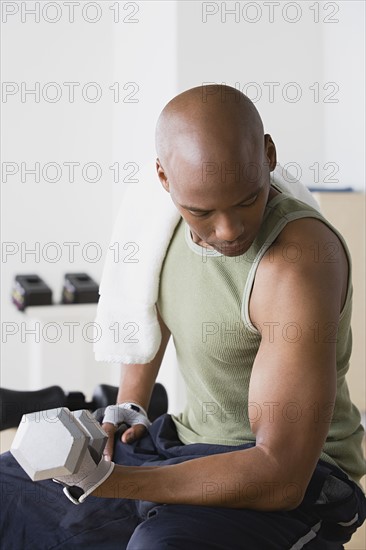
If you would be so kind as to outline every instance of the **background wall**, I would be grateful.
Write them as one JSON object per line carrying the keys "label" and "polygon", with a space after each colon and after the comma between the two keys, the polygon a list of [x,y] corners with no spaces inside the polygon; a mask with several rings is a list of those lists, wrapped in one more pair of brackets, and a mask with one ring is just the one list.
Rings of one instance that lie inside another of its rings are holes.
{"label": "background wall", "polygon": [[[203,82],[225,83],[240,89],[251,98],[262,116],[266,132],[270,133],[277,146],[278,160],[310,187],[351,187],[365,189],[365,166],[362,160],[365,148],[364,117],[365,84],[364,79],[365,50],[364,39],[365,3],[356,1],[326,2],[258,2],[178,2],[178,89],[182,90]],[[352,146],[347,146],[347,137],[352,138]]]}
{"label": "background wall", "polygon": [[[100,283],[104,258],[124,184],[129,178],[138,179],[144,169],[151,170],[151,178],[158,184],[154,174],[154,127],[159,112],[169,99],[184,89],[207,82],[225,83],[239,88],[252,98],[277,146],[279,161],[309,186],[364,189],[364,45],[363,40],[364,2],[118,2],[81,2],[72,9],[61,2],[41,3],[38,14],[35,2],[2,2],[3,63],[2,230],[2,358],[1,385],[8,388],[34,389],[30,372],[35,336],[22,334],[22,322],[32,329],[32,321],[16,310],[9,298],[14,274],[37,272],[54,290],[56,303],[60,300],[64,272],[86,271]],[[75,375],[76,347],[86,345],[80,329],[76,334],[76,341],[70,346],[63,319],[58,322],[64,331],[62,340],[48,345],[53,360],[47,378],[67,389],[80,389],[80,379]],[[171,344],[160,375],[167,386],[171,400],[171,410],[179,410],[184,399]],[[87,393],[98,382],[117,383],[119,374],[117,365],[94,364],[90,358],[90,342],[84,389]],[[39,182],[28,170],[39,162]],[[77,163],[73,180],[69,163]],[[25,91],[39,87],[38,96]],[[71,258],[71,246],[74,242],[75,258]],[[36,254],[25,253],[36,248]]]}
{"label": "background wall", "polygon": [[[2,357],[1,386],[15,389],[37,389],[46,385],[59,384],[66,390],[83,390],[89,397],[97,383],[119,383],[119,365],[94,362],[90,335],[83,332],[85,325],[93,320],[93,307],[77,313],[55,308],[50,312],[33,308],[31,316],[17,311],[9,298],[15,274],[38,273],[54,291],[54,303],[60,303],[64,273],[84,271],[100,283],[104,259],[124,184],[132,178],[138,181],[143,164],[154,166],[154,125],[161,108],[176,92],[176,2],[82,2],[72,8],[60,1],[45,9],[45,2],[6,2],[2,4],[3,58],[3,92],[2,105],[4,130],[2,196]],[[172,376],[169,359],[175,361],[171,344],[159,378],[163,377],[171,398],[172,408],[178,399],[176,377]],[[48,364],[43,373],[33,373],[38,361]],[[78,322],[71,342],[69,324]],[[170,23],[163,33],[158,30],[164,20]],[[28,172],[37,167],[40,176]],[[56,326],[43,330],[50,321]],[[82,370],[79,365],[82,358],[86,364]],[[33,89],[37,94],[25,93]]]}
{"label": "background wall", "polygon": [[[35,328],[35,322],[16,310],[9,298],[15,274],[38,273],[54,291],[54,303],[60,302],[64,273],[86,271],[98,281],[102,267],[100,253],[107,245],[112,224],[113,185],[108,167],[112,162],[112,143],[113,102],[108,87],[113,84],[114,54],[113,20],[105,17],[93,24],[87,21],[96,17],[91,8],[83,16],[75,9],[74,20],[61,3],[54,9],[43,10],[45,4],[41,2],[37,11],[35,2],[3,3],[1,7],[3,40],[2,69],[3,86],[2,105],[3,127],[2,164],[2,285],[1,293],[2,315],[2,357],[1,386],[26,390],[31,384],[30,364],[36,336],[25,332]],[[59,383],[66,389],[74,389],[68,370],[76,344],[65,350],[66,323],[71,319],[68,315],[59,325],[63,333],[62,341],[53,343],[53,362],[47,366],[55,383]],[[83,340],[79,329],[75,337],[76,343]],[[26,171],[37,168],[39,176]],[[41,334],[39,348],[46,342]],[[74,176],[69,163],[74,163]],[[101,98],[94,101],[99,91]],[[26,93],[33,89],[37,94]]]}

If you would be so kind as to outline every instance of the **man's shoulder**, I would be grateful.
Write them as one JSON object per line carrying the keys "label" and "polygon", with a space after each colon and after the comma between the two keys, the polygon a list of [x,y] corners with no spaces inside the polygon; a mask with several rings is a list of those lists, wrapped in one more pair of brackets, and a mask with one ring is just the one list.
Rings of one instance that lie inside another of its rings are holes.
{"label": "man's shoulder", "polygon": [[344,261],[347,265],[347,254],[342,242],[334,229],[329,225],[325,219],[309,216],[290,221],[286,224],[268,249],[264,257],[263,265],[267,265],[270,268],[285,269],[293,264],[297,264],[311,267],[315,264],[322,263],[333,263],[341,266]]}
{"label": "man's shoulder", "polygon": [[263,294],[270,297],[278,284],[288,282],[289,286],[301,294],[301,289],[309,285],[318,286],[327,285],[337,287],[337,282],[340,283],[343,304],[347,292],[349,269],[349,264],[346,251],[340,238],[334,230],[326,222],[314,217],[305,217],[288,222],[268,249],[259,263],[252,295]]}

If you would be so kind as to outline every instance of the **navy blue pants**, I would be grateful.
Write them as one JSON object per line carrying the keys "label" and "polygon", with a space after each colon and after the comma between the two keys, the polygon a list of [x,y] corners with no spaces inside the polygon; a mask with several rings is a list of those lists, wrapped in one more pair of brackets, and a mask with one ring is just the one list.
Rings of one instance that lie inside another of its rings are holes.
{"label": "navy blue pants", "polygon": [[[247,509],[161,504],[130,499],[88,497],[82,505],[72,504],[62,492],[61,486],[51,481],[32,482],[8,452],[0,456],[1,488],[1,547],[7,550],[85,549],[92,550],[245,550],[298,550],[302,548],[310,550],[339,550],[366,518],[366,499],[361,489],[338,468],[321,461],[317,465],[301,505],[292,511],[265,512]],[[114,462],[126,465],[167,465],[203,456],[247,448],[252,445],[245,445],[234,447],[204,444],[185,445],[180,442],[170,415],[166,414],[155,420],[145,437],[131,445],[116,441]]]}

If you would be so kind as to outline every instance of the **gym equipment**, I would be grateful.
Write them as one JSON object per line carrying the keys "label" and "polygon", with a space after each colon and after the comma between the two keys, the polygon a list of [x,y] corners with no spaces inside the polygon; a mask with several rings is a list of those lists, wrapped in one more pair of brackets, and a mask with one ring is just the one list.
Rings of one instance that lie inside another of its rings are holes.
{"label": "gym equipment", "polygon": [[64,284],[62,294],[62,304],[66,304],[97,303],[99,300],[99,286],[87,273],[69,273],[65,275]]}
{"label": "gym equipment", "polygon": [[107,435],[89,411],[83,410],[72,412],[67,407],[61,407],[27,414],[23,416],[10,449],[11,453],[33,481],[41,480],[73,474],[78,471],[88,447],[95,463],[99,463],[102,457],[103,450],[107,441]]}
{"label": "gym equipment", "polygon": [[[29,306],[53,305],[52,292],[51,288],[36,274],[31,274],[27,275],[16,275],[13,285],[11,296],[12,301],[19,311],[23,311]],[[86,273],[67,273],[64,277],[64,283],[62,291],[61,304],[77,304],[98,303],[99,299],[99,285]]]}
{"label": "gym equipment", "polygon": [[[83,393],[79,392],[73,392],[65,393],[63,389],[59,386],[52,386],[36,391],[19,391],[0,388],[0,430],[2,430],[18,426],[23,415],[28,413],[61,407],[67,407],[71,412],[80,409],[87,409],[94,412],[94,416],[98,421],[102,420],[105,407],[116,404],[116,401],[119,387],[103,384],[96,387],[94,391],[92,400],[87,402]],[[153,421],[159,416],[167,412],[168,408],[168,398],[167,393],[163,385],[157,382],[154,386],[150,403],[147,413],[150,420]]]}
{"label": "gym equipment", "polygon": [[44,281],[36,274],[31,274],[29,275],[17,275],[16,274],[11,296],[13,302],[19,311],[24,311],[27,306],[52,305],[52,291]]}
{"label": "gym equipment", "polygon": [[83,410],[72,412],[65,407],[57,409],[51,409],[24,415],[16,433],[10,452],[33,481],[50,479],[63,485],[63,493],[75,504],[80,504],[112,474],[115,464],[111,461],[104,460],[102,454],[108,438],[105,432],[89,411]]}

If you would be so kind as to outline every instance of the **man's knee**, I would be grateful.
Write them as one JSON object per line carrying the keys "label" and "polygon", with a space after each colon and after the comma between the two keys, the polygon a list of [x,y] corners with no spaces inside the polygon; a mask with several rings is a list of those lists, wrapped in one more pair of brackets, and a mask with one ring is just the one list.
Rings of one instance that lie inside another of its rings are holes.
{"label": "man's knee", "polygon": [[177,526],[165,518],[159,518],[159,507],[155,507],[147,514],[147,519],[140,524],[135,530],[129,542],[126,550],[154,550],[185,550],[188,548],[192,548],[179,531],[177,533]]}
{"label": "man's knee", "polygon": [[182,542],[181,538],[175,535],[168,536],[149,531],[145,526],[145,524],[140,524],[135,531],[130,540],[126,549],[127,550],[146,550],[147,548],[150,550],[187,550],[186,542]]}

